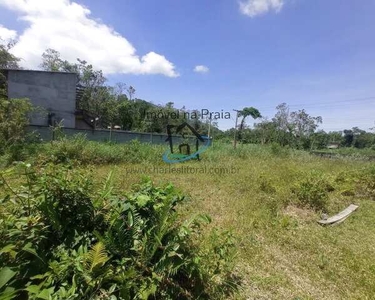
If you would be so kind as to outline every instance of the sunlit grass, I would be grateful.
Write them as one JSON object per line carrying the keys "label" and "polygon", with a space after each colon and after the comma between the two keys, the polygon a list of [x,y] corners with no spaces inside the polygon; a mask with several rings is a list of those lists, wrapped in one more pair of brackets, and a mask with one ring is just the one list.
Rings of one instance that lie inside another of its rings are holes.
{"label": "sunlit grass", "polygon": [[[238,240],[237,274],[242,278],[242,287],[237,299],[372,299],[375,292],[375,204],[370,198],[373,179],[366,170],[372,166],[371,162],[349,158],[341,159],[330,159],[313,156],[306,152],[282,148],[277,146],[239,145],[235,151],[231,145],[217,143],[201,156],[201,161],[189,161],[172,167],[204,168],[210,170],[220,167],[236,170],[232,174],[214,173],[172,173],[169,165],[162,161],[163,147],[148,145],[108,145],[89,142],[88,147],[85,143],[76,158],[82,163],[81,167],[92,169],[98,181],[106,177],[109,171],[113,170],[116,185],[123,190],[128,190],[145,175],[157,183],[171,182],[188,194],[190,199],[181,209],[186,216],[205,212],[213,218],[212,227],[233,231]],[[323,212],[331,215],[337,213],[352,203],[359,204],[359,210],[338,226],[322,227],[315,222],[320,219],[322,211],[308,207],[292,192],[305,179],[315,173],[322,174],[335,190],[328,192],[328,199]],[[55,156],[66,151],[75,155],[74,149],[65,148],[70,146],[61,144],[59,148],[48,147],[39,153],[43,159],[48,160],[51,154]]]}
{"label": "sunlit grass", "polygon": [[[369,166],[368,162],[359,161],[322,159],[303,152],[251,145],[241,146],[235,151],[228,145],[217,145],[204,154],[201,161],[187,162],[182,166],[214,168],[218,166],[233,167],[239,170],[237,174],[175,174],[150,172],[146,174],[129,173],[129,168],[143,168],[149,164],[124,164],[95,167],[98,178],[104,177],[110,169],[114,169],[118,186],[126,189],[145,175],[157,182],[171,182],[190,195],[191,201],[184,208],[186,214],[207,213],[213,217],[213,227],[232,230],[237,235],[239,255],[237,262],[237,270],[243,281],[242,289],[237,298],[250,299],[370,299],[375,293],[375,263],[373,259],[375,254],[374,239],[375,203],[365,197],[343,196],[341,193],[348,188],[348,183],[335,179],[358,172]],[[332,227],[322,227],[316,223],[322,213],[302,206],[290,190],[312,170],[325,174],[331,180],[335,190],[330,192],[326,212],[334,215],[352,202],[360,205],[360,209],[340,225]],[[160,159],[157,165],[167,167]]]}

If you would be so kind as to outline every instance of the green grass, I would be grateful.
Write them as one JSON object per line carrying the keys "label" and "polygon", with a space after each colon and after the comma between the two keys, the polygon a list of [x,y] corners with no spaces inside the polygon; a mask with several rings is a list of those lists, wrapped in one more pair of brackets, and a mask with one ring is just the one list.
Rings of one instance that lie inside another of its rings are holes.
{"label": "green grass", "polygon": [[[187,162],[182,166],[214,168],[218,166],[233,167],[239,170],[238,174],[231,175],[201,174],[171,174],[147,173],[153,180],[159,182],[172,182],[190,195],[192,200],[185,213],[189,215],[201,212],[207,213],[213,217],[213,227],[233,230],[239,239],[238,245],[239,255],[237,263],[237,271],[243,281],[241,293],[235,297],[241,299],[370,299],[375,293],[375,269],[373,241],[375,237],[375,230],[373,226],[375,219],[375,203],[365,195],[361,197],[355,195],[361,194],[356,183],[371,163],[352,160],[330,160],[311,156],[306,153],[290,150],[277,155],[272,148],[252,145],[241,146],[235,151],[228,145],[217,145],[202,156],[202,162]],[[360,204],[359,210],[337,227],[322,227],[316,223],[321,213],[300,201],[293,191],[304,179],[310,177],[312,172],[323,174],[336,190],[327,192],[325,213],[335,214],[351,203]],[[125,186],[138,180],[141,174],[129,174],[129,168],[143,168],[145,164],[131,164],[125,163],[114,167],[110,165],[97,167],[96,170],[99,177],[104,176],[110,169],[114,169],[118,186]],[[341,195],[348,191],[353,191],[347,196]]]}
{"label": "green grass", "polygon": [[[234,257],[236,252],[231,233],[214,230],[206,237],[201,236],[202,227],[210,223],[210,218],[202,214],[182,222],[177,209],[187,198],[170,184],[156,188],[148,179],[133,187],[133,192],[123,193],[123,189],[114,189],[111,172],[101,185],[93,184],[91,172],[75,170],[68,165],[49,165],[37,171],[28,164],[19,164],[15,167],[0,173],[0,179],[9,193],[1,199],[0,214],[0,261],[0,299],[49,299],[53,300],[74,299],[225,299],[236,291],[237,282],[233,278]],[[23,180],[23,184],[15,187],[8,180],[13,177]]]}
{"label": "green grass", "polygon": [[[157,183],[171,182],[190,196],[190,202],[183,207],[182,215],[191,216],[197,213],[208,213],[213,219],[211,227],[232,230],[239,240],[237,246],[239,253],[236,263],[236,271],[242,279],[242,287],[235,299],[372,299],[375,294],[375,250],[374,246],[375,234],[375,203],[372,199],[375,190],[372,163],[349,158],[333,160],[314,156],[304,152],[272,146],[248,145],[239,145],[235,151],[231,145],[214,143],[213,147],[203,154],[201,161],[191,161],[173,166],[210,169],[220,167],[232,168],[237,171],[233,174],[172,173],[168,171],[162,172],[149,168],[154,166],[170,168],[161,159],[163,148],[149,145],[101,145],[90,143],[96,150],[88,150],[85,145],[82,151],[88,151],[90,159],[84,157],[82,168],[93,168],[98,182],[106,177],[109,171],[113,169],[115,185],[125,189],[146,175]],[[342,210],[351,203],[359,204],[359,210],[338,226],[322,227],[316,223],[323,211],[331,215]],[[321,193],[314,190],[314,197],[308,197],[312,192],[309,185],[303,184],[314,174],[321,174],[324,178],[324,184],[319,181],[318,189],[328,183],[331,187]],[[326,195],[322,205],[310,205],[310,198],[319,199]],[[55,151],[52,147],[47,150],[43,150],[41,154],[46,160]],[[105,157],[115,156],[117,159],[100,159],[101,154]],[[297,191],[305,187],[302,197]]]}
{"label": "green grass", "polygon": [[323,153],[328,153],[338,155],[348,156],[359,157],[375,157],[375,149],[371,148],[357,149],[359,148],[349,147],[342,147],[344,148],[332,149],[327,149],[316,151],[314,152]]}

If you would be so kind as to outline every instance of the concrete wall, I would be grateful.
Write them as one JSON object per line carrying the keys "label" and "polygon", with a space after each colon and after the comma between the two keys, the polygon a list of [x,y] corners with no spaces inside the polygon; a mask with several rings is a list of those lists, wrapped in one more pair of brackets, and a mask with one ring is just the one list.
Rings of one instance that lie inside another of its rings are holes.
{"label": "concrete wall", "polygon": [[[103,129],[98,130],[71,129],[73,128],[62,128],[63,134],[69,137],[71,137],[77,134],[84,134],[88,140],[96,141],[101,142],[107,142],[109,141],[119,143],[126,143],[132,140],[139,140],[140,142],[147,143],[164,145],[168,146],[168,143],[164,140],[166,140],[167,136],[166,134],[157,134],[145,133],[131,132],[115,130],[112,131]],[[51,141],[53,136],[52,131],[50,127],[38,126],[29,126],[28,129],[29,132],[35,132],[39,134],[40,138],[44,141]],[[181,136],[173,136],[173,144],[179,144],[183,142]],[[191,136],[190,141],[191,143],[195,142],[196,138]]]}
{"label": "concrete wall", "polygon": [[32,104],[41,108],[41,112],[33,113],[30,117],[30,124],[35,125],[48,126],[48,113],[53,113],[52,121],[60,122],[63,119],[63,125],[68,128],[75,128],[76,90],[77,75],[73,73],[50,72],[19,70],[7,70],[8,94],[8,98],[29,98]]}

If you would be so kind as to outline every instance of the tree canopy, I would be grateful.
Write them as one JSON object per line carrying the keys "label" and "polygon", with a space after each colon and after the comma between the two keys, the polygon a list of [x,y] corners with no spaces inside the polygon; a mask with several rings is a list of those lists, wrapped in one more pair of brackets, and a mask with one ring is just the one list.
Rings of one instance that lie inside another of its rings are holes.
{"label": "tree canopy", "polygon": [[[42,62],[40,66],[43,70],[49,71],[72,72],[77,73],[77,86],[82,92],[77,105],[77,109],[85,110],[98,117],[100,121],[99,127],[107,128],[117,126],[123,130],[145,132],[165,132],[166,126],[180,123],[181,120],[165,117],[151,118],[150,116],[169,116],[173,113],[180,112],[182,116],[185,112],[194,113],[199,116],[199,110],[188,110],[184,107],[179,109],[175,108],[173,102],[169,102],[164,105],[157,105],[153,103],[136,97],[136,87],[122,82],[117,83],[113,86],[109,85],[102,71],[97,69],[86,61],[78,58],[75,64],[61,58],[60,53],[53,49],[47,49],[42,55]],[[334,132],[327,132],[318,129],[323,121],[321,116],[312,116],[304,109],[291,111],[286,103],[282,103],[276,107],[276,115],[270,120],[264,118],[258,109],[253,107],[245,107],[237,114],[241,118],[239,140],[243,143],[277,143],[283,146],[288,146],[303,149],[318,149],[325,148],[332,143],[345,147],[354,147],[358,148],[375,147],[375,133],[362,130],[356,127]],[[224,132],[219,130],[217,121],[206,120],[199,117],[186,120],[203,134],[207,134],[210,128],[212,136],[229,140],[233,138],[233,128]],[[0,69],[18,69],[20,59],[11,54],[9,50],[13,47],[15,43],[10,43],[6,45],[0,45]],[[6,83],[5,78],[0,72],[0,97],[6,98]],[[246,127],[246,121],[250,117],[257,121],[252,128]]]}

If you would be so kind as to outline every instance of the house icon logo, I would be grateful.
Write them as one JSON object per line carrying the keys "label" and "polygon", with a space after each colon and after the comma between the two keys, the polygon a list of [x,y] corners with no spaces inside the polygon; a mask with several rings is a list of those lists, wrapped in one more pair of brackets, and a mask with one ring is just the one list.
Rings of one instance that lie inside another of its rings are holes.
{"label": "house icon logo", "polygon": [[[199,155],[205,151],[209,148],[211,144],[211,140],[209,137],[200,135],[192,126],[185,122],[180,125],[167,125],[167,132],[168,136],[165,142],[169,142],[169,148],[163,155],[163,160],[167,163],[171,164],[178,163],[194,159],[200,160]],[[173,146],[177,143],[176,147]]]}

